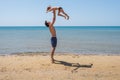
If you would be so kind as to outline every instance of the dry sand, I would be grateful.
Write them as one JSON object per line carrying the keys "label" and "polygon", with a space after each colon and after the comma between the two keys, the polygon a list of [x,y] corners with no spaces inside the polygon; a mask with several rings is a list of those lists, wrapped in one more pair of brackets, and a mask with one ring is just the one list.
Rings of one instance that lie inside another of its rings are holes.
{"label": "dry sand", "polygon": [[55,59],[58,61],[55,61],[55,64],[52,64],[50,61],[50,56],[48,55],[40,55],[37,54],[33,55],[14,55],[0,56],[0,80],[120,80],[120,56],[114,55],[109,56],[107,55],[75,55],[71,54],[67,55],[55,55]]}

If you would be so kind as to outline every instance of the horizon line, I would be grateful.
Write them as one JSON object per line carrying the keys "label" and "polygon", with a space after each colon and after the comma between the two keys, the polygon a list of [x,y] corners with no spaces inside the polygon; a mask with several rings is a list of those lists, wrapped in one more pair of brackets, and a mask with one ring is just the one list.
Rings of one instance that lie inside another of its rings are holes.
{"label": "horizon line", "polygon": [[[42,25],[40,26],[36,25],[32,25],[28,26],[30,25],[26,26],[27,25],[23,26],[25,25],[19,26],[20,25],[14,26],[10,26],[12,25],[8,26],[0,26],[1,27],[43,27]],[[110,25],[111,26],[107,25],[108,26],[102,25],[100,26],[96,25],[92,26],[90,25],[90,27],[104,27],[105,26],[106,27],[110,27],[115,26],[116,27],[120,27],[120,24],[119,26],[113,25],[112,26]],[[84,26],[86,25],[82,26],[81,25],[79,26],[73,25],[71,26],[65,26],[68,27],[74,27],[72,26],[79,27],[89,27],[89,26]],[[64,26],[59,26],[60,27],[66,27]],[[57,26],[57,27],[58,27],[58,26]]]}

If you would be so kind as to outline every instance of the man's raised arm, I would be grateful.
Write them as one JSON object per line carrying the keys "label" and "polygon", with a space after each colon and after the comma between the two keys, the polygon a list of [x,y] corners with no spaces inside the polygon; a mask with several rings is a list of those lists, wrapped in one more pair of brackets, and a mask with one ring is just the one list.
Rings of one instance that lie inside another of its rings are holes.
{"label": "man's raised arm", "polygon": [[55,25],[54,24],[56,20],[56,11],[54,9],[53,14],[53,19],[51,25]]}

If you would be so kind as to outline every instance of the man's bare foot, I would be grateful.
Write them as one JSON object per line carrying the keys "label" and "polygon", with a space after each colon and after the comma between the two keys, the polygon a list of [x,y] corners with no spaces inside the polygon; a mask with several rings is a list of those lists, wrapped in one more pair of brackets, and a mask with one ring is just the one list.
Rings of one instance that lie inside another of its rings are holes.
{"label": "man's bare foot", "polygon": [[52,59],[51,58],[51,63],[56,63],[54,61],[56,60]]}

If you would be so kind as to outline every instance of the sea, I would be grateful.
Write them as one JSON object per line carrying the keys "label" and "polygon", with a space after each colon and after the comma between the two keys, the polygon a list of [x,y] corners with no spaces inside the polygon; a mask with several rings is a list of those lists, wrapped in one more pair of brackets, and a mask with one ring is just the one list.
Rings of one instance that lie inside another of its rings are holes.
{"label": "sea", "polygon": [[[85,54],[120,54],[120,26],[55,26],[56,31],[57,35],[57,42],[56,53],[62,53]],[[19,53],[27,53],[31,52],[50,53],[51,49],[51,43],[50,38],[51,40],[51,35],[48,28],[44,26],[0,26],[0,55],[10,54]]]}

